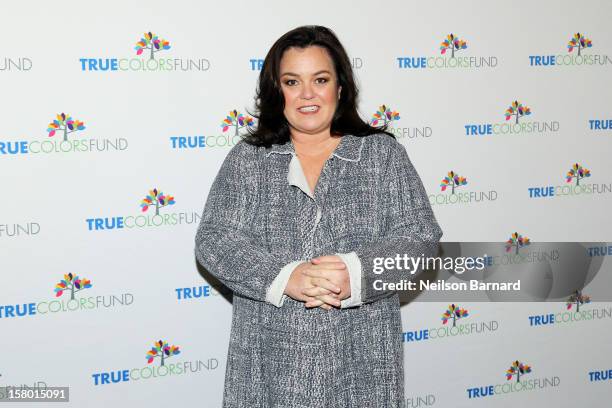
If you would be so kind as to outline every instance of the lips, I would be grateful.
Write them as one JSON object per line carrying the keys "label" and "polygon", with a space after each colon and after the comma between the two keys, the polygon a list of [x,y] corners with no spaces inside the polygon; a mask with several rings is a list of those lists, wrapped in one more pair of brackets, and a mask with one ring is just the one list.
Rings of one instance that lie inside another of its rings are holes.
{"label": "lips", "polygon": [[306,105],[308,106],[303,106],[298,108],[298,111],[303,112],[317,112],[320,108],[320,106],[316,105]]}

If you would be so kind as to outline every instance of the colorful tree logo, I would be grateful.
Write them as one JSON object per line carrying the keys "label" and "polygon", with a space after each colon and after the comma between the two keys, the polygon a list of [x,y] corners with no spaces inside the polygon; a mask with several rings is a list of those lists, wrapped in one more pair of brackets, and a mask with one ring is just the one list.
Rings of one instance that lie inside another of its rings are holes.
{"label": "colorful tree logo", "polygon": [[150,59],[154,59],[154,53],[157,52],[170,49],[169,41],[160,38],[156,35],[150,32],[144,34],[144,36],[136,44],[135,48],[137,55],[141,55],[146,49],[150,50]]}
{"label": "colorful tree logo", "polygon": [[577,290],[568,298],[567,303],[567,309],[570,310],[575,303],[576,307],[576,311],[579,312],[580,305],[590,303],[591,300],[589,296],[585,295],[584,296],[580,290]]}
{"label": "colorful tree logo", "polygon": [[520,117],[531,115],[531,111],[529,107],[523,105],[517,101],[514,101],[506,110],[504,114],[507,122],[513,115],[515,118],[515,123],[518,124]]}
{"label": "colorful tree logo", "polygon": [[451,33],[451,34],[447,35],[446,39],[441,43],[440,48],[442,55],[446,54],[447,50],[451,50],[451,58],[455,57],[454,53],[457,51],[463,50],[467,48],[467,44],[466,41],[462,40],[458,37]]}
{"label": "colorful tree logo", "polygon": [[580,180],[584,178],[592,176],[591,175],[590,170],[587,169],[583,167],[579,164],[577,163],[576,162],[568,172],[566,178],[566,183],[570,183],[574,177],[576,180],[576,185],[579,185]]}
{"label": "colorful tree logo", "polygon": [[56,115],[56,119],[47,126],[48,137],[52,137],[59,131],[63,131],[63,141],[68,141],[68,134],[76,131],[80,131],[85,129],[84,122],[74,119],[69,115],[62,113]]}
{"label": "colorful tree logo", "polygon": [[522,363],[517,360],[512,363],[509,369],[506,370],[506,379],[511,380],[516,374],[516,383],[520,382],[520,376],[529,373],[532,371],[530,366]]}
{"label": "colorful tree logo", "polygon": [[440,186],[442,191],[446,191],[449,186],[451,187],[451,194],[455,194],[455,188],[467,185],[467,179],[458,175],[451,170],[447,175],[441,182]]}
{"label": "colorful tree logo", "polygon": [[161,366],[165,366],[165,360],[173,356],[180,354],[179,346],[169,346],[167,342],[160,340],[155,342],[153,347],[146,354],[147,363],[150,364],[154,361],[155,358],[159,357]]}
{"label": "colorful tree logo", "polygon": [[588,48],[592,47],[592,41],[581,34],[577,32],[570,40],[567,45],[568,49],[568,52],[572,52],[574,49],[578,49],[578,56],[582,55],[581,54],[581,49]]}
{"label": "colorful tree logo", "polygon": [[390,122],[395,121],[400,119],[399,112],[390,110],[386,105],[381,105],[378,109],[376,113],[374,113],[371,120],[371,124],[374,126],[377,126],[379,122],[383,122],[381,126],[386,126]]}
{"label": "colorful tree logo", "polygon": [[506,242],[506,252],[509,252],[514,246],[515,250],[515,254],[519,254],[519,248],[530,245],[530,241],[528,237],[524,237],[516,232],[514,232],[511,236]]}
{"label": "colorful tree logo", "polygon": [[442,322],[445,326],[448,321],[452,319],[453,327],[457,326],[456,325],[456,320],[463,318],[470,316],[469,315],[467,310],[459,307],[454,304],[450,304],[442,316]]}
{"label": "colorful tree logo", "polygon": [[64,274],[64,279],[55,285],[55,296],[58,297],[62,296],[65,291],[70,290],[71,301],[75,299],[75,294],[83,289],[87,289],[92,287],[91,282],[87,279],[81,278],[77,275],[73,275],[72,273]]}
{"label": "colorful tree logo", "polygon": [[159,191],[155,188],[150,190],[148,195],[141,201],[140,207],[142,212],[146,212],[150,206],[155,206],[155,215],[159,215],[160,208],[175,204],[175,200],[173,196],[168,195],[164,195],[163,192]]}
{"label": "colorful tree logo", "polygon": [[235,131],[235,136],[238,136],[239,130],[246,127],[250,127],[254,125],[254,119],[248,115],[246,116],[236,110],[232,110],[226,118],[221,122],[222,131],[225,132],[232,126],[234,127]]}

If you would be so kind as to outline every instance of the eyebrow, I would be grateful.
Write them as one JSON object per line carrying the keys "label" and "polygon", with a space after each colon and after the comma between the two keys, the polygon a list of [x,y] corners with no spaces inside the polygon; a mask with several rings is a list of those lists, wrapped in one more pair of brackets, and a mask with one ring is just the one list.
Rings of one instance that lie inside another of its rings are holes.
{"label": "eyebrow", "polygon": [[[290,72],[286,72],[286,73],[281,74],[281,78],[283,76],[293,76],[297,77],[301,76],[295,73]],[[325,70],[322,70],[315,73],[314,76],[324,73],[331,74],[329,71]]]}

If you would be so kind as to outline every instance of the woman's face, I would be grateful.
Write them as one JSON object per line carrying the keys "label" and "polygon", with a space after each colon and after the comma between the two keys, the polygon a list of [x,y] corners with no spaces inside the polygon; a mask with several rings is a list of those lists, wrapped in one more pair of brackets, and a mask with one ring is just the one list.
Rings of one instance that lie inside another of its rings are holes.
{"label": "woman's face", "polygon": [[280,62],[280,82],[285,102],[284,115],[292,129],[292,133],[297,132],[308,134],[317,134],[329,130],[333,116],[335,112],[341,88],[337,84],[337,80],[333,62],[325,48],[317,46],[312,46],[304,48],[298,48],[292,47],[286,50]]}

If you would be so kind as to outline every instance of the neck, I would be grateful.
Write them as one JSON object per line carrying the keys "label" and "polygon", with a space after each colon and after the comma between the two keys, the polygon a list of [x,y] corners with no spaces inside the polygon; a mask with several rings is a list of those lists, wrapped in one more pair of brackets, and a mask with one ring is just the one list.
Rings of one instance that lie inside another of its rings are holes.
{"label": "neck", "polygon": [[291,138],[296,154],[307,157],[314,157],[327,154],[331,151],[333,151],[340,141],[341,137],[331,135],[328,128],[328,130],[317,134],[307,134],[295,132],[291,132]]}

